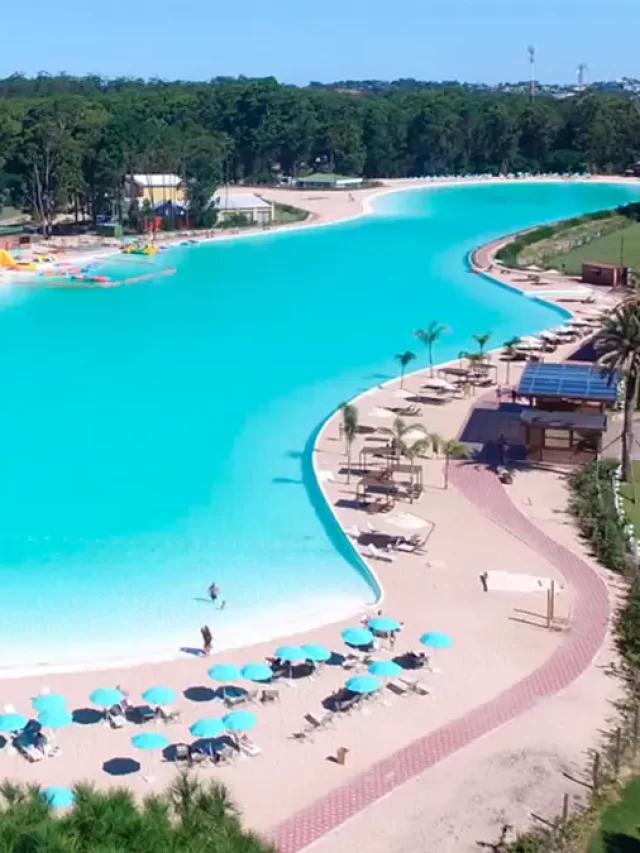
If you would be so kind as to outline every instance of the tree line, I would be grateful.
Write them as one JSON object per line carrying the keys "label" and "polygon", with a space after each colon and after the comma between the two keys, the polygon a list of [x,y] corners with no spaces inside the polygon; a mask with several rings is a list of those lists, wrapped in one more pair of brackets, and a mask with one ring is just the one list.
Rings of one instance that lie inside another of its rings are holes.
{"label": "tree line", "polygon": [[640,155],[640,112],[633,99],[589,93],[569,99],[538,98],[532,103],[525,95],[473,91],[461,86],[391,88],[387,91],[343,92],[315,85],[304,88],[281,85],[274,79],[217,79],[208,83],[170,82],[41,75],[32,79],[16,75],[0,81],[0,198],[45,220],[62,210],[78,209],[92,217],[115,212],[120,204],[123,176],[128,173],[176,173],[186,179],[194,210],[198,210],[222,182],[272,182],[276,173],[295,176],[320,169],[369,178],[445,174],[592,170],[618,174]]}

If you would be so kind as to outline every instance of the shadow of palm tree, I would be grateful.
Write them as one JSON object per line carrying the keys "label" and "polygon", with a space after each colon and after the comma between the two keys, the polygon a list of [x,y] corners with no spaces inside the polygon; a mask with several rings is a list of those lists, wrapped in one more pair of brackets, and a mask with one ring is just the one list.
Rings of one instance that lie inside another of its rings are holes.
{"label": "shadow of palm tree", "polygon": [[640,839],[621,833],[605,833],[603,836],[603,849],[608,853],[640,853]]}

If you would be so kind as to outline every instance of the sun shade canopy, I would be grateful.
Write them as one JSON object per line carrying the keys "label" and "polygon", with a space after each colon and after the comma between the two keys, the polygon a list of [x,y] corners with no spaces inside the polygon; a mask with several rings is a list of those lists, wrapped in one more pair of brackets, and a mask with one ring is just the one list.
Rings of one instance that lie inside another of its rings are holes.
{"label": "sun shade canopy", "polygon": [[530,363],[526,368],[519,384],[518,395],[527,397],[567,399],[613,403],[617,400],[620,377],[617,371],[604,371],[597,366],[566,363],[560,364]]}

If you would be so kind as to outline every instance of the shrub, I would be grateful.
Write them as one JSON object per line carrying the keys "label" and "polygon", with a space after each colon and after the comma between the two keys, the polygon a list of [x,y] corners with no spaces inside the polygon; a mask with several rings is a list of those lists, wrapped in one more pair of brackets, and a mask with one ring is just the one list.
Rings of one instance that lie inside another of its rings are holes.
{"label": "shrub", "polygon": [[577,522],[581,533],[589,542],[597,559],[606,567],[618,571],[624,571],[626,559],[626,540],[615,508],[612,476],[618,464],[613,460],[589,463],[572,473],[569,479],[571,494],[569,504],[569,510]]}

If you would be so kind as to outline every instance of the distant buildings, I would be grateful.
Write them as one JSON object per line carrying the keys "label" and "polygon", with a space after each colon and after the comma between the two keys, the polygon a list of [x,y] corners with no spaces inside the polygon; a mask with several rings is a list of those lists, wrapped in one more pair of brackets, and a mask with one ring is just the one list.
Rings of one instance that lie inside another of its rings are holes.
{"label": "distant buildings", "polygon": [[134,174],[125,176],[124,199],[130,204],[136,200],[141,208],[146,201],[155,209],[168,203],[184,205],[185,199],[185,187],[181,178],[173,174]]}
{"label": "distant buildings", "polygon": [[269,225],[273,220],[273,205],[254,193],[223,190],[216,191],[211,200],[211,204],[217,211],[217,218],[220,223],[235,216],[241,216],[251,223],[261,225]]}
{"label": "distant buildings", "polygon": [[358,189],[363,183],[363,178],[359,177],[348,177],[330,173],[321,173],[319,172],[297,179],[297,185],[302,188],[335,189]]}

